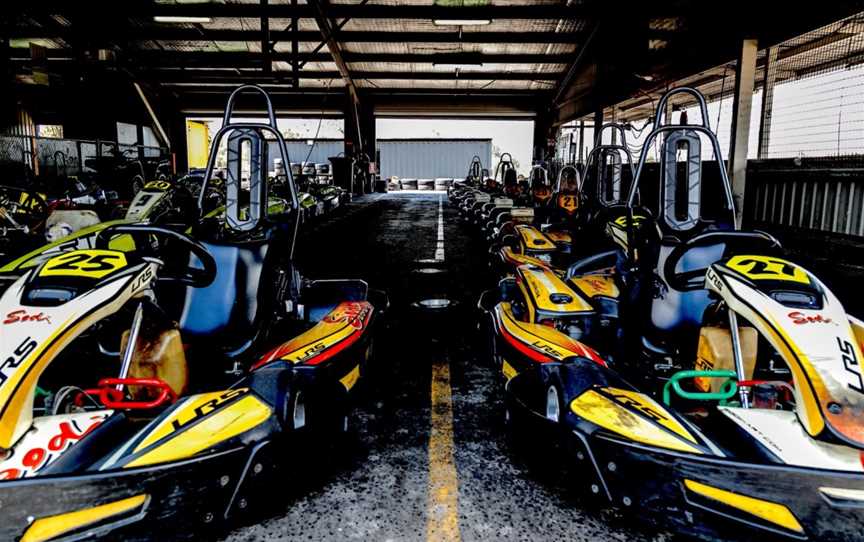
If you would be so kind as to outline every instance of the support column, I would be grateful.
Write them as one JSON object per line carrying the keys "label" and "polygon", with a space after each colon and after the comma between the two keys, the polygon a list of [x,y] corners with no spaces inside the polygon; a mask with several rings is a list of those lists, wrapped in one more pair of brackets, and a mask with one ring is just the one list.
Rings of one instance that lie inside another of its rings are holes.
{"label": "support column", "polygon": [[767,50],[766,58],[763,70],[763,87],[760,122],[758,153],[758,158],[763,159],[767,158],[770,141],[771,123],[773,111],[773,96],[777,71],[777,63],[778,47],[774,46]]}
{"label": "support column", "polygon": [[359,120],[360,138],[362,142],[362,152],[366,154],[371,161],[375,161],[376,139],[376,121],[373,109],[364,102],[360,108],[359,113]]}
{"label": "support column", "polygon": [[744,201],[746,186],[746,173],[748,153],[750,123],[752,107],[752,99],[755,83],[756,61],[758,46],[757,39],[744,39],[742,43],[736,66],[736,77],[735,92],[733,100],[733,114],[728,165],[735,207],[735,214],[736,224],[740,227],[744,211]]}
{"label": "support column", "polygon": [[172,147],[171,151],[172,155],[173,164],[176,174],[181,175],[188,173],[188,138],[185,115],[176,112],[170,116],[168,129],[171,135]]}
{"label": "support column", "polygon": [[347,94],[346,99],[344,118],[344,152],[347,157],[354,157],[359,154],[362,146],[361,142],[359,122],[359,105],[355,103],[351,95]]}
{"label": "support column", "polygon": [[579,139],[578,163],[582,165],[584,158],[584,147],[585,127],[585,123],[584,118],[579,121]]}
{"label": "support column", "polygon": [[364,100],[357,104],[349,93],[346,97],[347,98],[344,118],[345,130],[344,150],[346,157],[351,157],[355,159],[356,172],[355,181],[355,193],[369,193],[372,189],[370,163],[376,163],[376,137],[374,108]]}
{"label": "support column", "polygon": [[604,120],[603,112],[602,108],[595,111],[594,118],[594,127],[592,136],[592,140],[593,140],[590,144],[590,148],[593,148],[595,142],[598,134],[602,127]]}
{"label": "support column", "polygon": [[554,150],[550,151],[550,140],[552,137],[552,120],[550,115],[538,114],[534,122],[532,155],[534,162],[544,162],[550,155],[554,155]]}

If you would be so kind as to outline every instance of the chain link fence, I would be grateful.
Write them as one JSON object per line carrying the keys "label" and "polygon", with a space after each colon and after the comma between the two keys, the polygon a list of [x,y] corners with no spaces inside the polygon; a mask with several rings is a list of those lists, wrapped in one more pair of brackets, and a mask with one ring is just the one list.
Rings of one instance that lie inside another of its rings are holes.
{"label": "chain link fence", "polygon": [[167,148],[138,145],[125,145],[110,141],[65,139],[15,135],[0,135],[0,165],[7,175],[20,175],[24,177],[35,175],[77,175],[93,171],[94,161],[105,158],[122,158],[141,161],[147,171],[154,170],[158,163],[169,159],[170,155]]}
{"label": "chain link fence", "polygon": [[[864,11],[776,45],[759,51],[750,123],[745,219],[755,224],[816,230],[864,237]],[[637,162],[656,114],[663,114],[665,122],[678,122],[683,111],[689,123],[701,122],[695,101],[686,94],[673,98],[667,111],[657,112],[656,106],[663,93],[672,86],[691,86],[702,92],[708,103],[708,123],[718,136],[723,161],[727,160],[730,149],[736,62],[732,61],[650,91],[642,92],[604,110],[605,122],[620,122],[629,125],[627,144]],[[657,161],[657,148],[648,148],[647,162]],[[703,161],[716,159],[709,149],[703,147]],[[559,143],[559,156],[570,150],[567,145]],[[579,124],[578,120],[564,128],[572,133]],[[586,136],[583,145],[589,150],[594,141]],[[580,120],[593,124],[593,115]]]}

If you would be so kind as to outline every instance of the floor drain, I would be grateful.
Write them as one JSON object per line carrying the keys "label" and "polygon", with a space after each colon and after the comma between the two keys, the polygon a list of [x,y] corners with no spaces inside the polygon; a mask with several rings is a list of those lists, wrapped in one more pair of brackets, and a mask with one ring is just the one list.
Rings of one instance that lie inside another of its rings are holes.
{"label": "floor drain", "polygon": [[415,307],[426,310],[441,310],[449,308],[453,306],[454,302],[445,298],[431,298],[418,301],[413,304]]}

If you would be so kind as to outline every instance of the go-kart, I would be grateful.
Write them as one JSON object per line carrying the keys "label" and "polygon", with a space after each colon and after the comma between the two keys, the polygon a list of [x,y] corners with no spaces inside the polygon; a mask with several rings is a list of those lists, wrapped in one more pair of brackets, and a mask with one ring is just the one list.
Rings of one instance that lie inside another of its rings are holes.
{"label": "go-kart", "polygon": [[[121,200],[129,201],[146,183],[148,177],[144,165],[138,156],[138,150],[134,148],[122,150],[112,147],[109,154],[91,157],[84,160],[84,166],[92,172],[88,174],[98,184],[106,189],[115,191]],[[159,178],[155,175],[159,181],[167,178]]]}
{"label": "go-kart", "polygon": [[465,199],[460,206],[460,216],[476,230],[482,233],[490,218],[494,214],[505,212],[514,206],[514,198],[521,197],[522,189],[519,185],[517,173],[511,157],[509,153],[502,153],[496,168],[494,177],[487,180],[481,190],[474,192]]}
{"label": "go-kart", "polygon": [[[198,202],[204,182],[200,175],[187,175],[174,180],[168,178],[146,182],[135,195],[127,208],[121,210],[123,220],[134,222],[147,220],[150,224],[181,224],[198,215]],[[224,205],[223,187],[218,182],[211,182],[202,201],[202,213],[206,215]]]}
{"label": "go-kart", "polygon": [[447,190],[448,198],[451,203],[458,205],[460,199],[470,190],[478,187],[484,178],[488,176],[488,170],[483,169],[481,159],[475,155],[472,160],[469,166],[468,172],[464,180],[456,180]]}
{"label": "go-kart", "polygon": [[[506,417],[512,428],[534,427],[564,446],[569,461],[581,474],[577,482],[611,505],[684,533],[714,539],[768,537],[785,539],[858,540],[864,523],[864,383],[860,369],[864,323],[846,314],[839,300],[809,271],[776,255],[781,247],[769,234],[735,230],[732,193],[722,160],[702,163],[702,142],[708,141],[715,157],[721,156],[718,141],[708,125],[705,101],[694,89],[680,88],[665,94],[657,109],[663,111],[671,95],[686,92],[699,102],[703,120],[699,125],[663,124],[659,115],[647,139],[627,201],[628,211],[614,237],[625,246],[613,279],[617,290],[606,299],[619,309],[619,322],[609,321],[606,337],[597,335],[599,305],[582,298],[586,310],[563,318],[559,309],[574,300],[543,298],[530,289],[528,275],[535,270],[521,268],[521,293],[504,292],[504,301],[488,293],[479,301],[488,325],[492,358],[504,381]],[[647,183],[646,152],[658,140],[661,153],[658,213],[635,205],[639,184]],[[714,165],[717,176],[703,175],[703,168]],[[615,352],[614,359],[596,353]]]}
{"label": "go-kart", "polygon": [[547,201],[548,209],[541,213],[534,210],[524,218],[514,213],[503,217],[499,223],[495,224],[489,237],[491,265],[502,276],[512,275],[516,266],[525,264],[563,267],[567,263],[558,256],[570,254],[571,237],[569,231],[562,228],[549,228],[549,220],[563,214],[570,216],[579,208],[579,194],[580,176],[578,170],[573,166],[564,166],[559,172],[555,189]]}
{"label": "go-kart", "polygon": [[[176,180],[162,180],[145,183],[127,207],[118,208],[121,217],[101,222],[98,215],[92,210],[79,208],[77,204],[58,206],[52,203],[47,209],[47,229],[43,235],[33,235],[28,245],[18,243],[16,252],[10,252],[0,262],[0,283],[7,284],[28,270],[56,255],[70,250],[95,248],[96,236],[104,229],[115,225],[139,223],[183,225],[189,226],[199,218],[199,198],[204,218],[223,216],[224,208],[224,188],[215,177],[202,193],[202,177],[195,175],[189,175]],[[113,248],[128,246],[121,236]],[[42,212],[40,207],[32,202],[35,211]]]}
{"label": "go-kart", "polygon": [[108,211],[110,195],[95,184],[66,173],[66,155],[59,151],[54,154],[55,170],[53,175],[48,174],[28,179],[25,187],[0,186],[0,246],[0,262],[18,256],[44,244],[66,236],[80,229],[98,224]]}
{"label": "go-kart", "polygon": [[44,196],[31,190],[9,186],[0,186],[0,258],[14,257],[17,253],[24,252],[44,242],[43,232],[50,210]]}
{"label": "go-kart", "polygon": [[[288,155],[268,99],[269,124],[231,123],[230,116],[237,94],[260,87],[243,86],[231,94],[222,127],[215,137],[206,178],[210,177],[219,144],[227,135],[229,156],[225,221],[202,221],[190,235],[161,227],[140,224],[111,226],[99,232],[95,249],[67,251],[26,272],[0,297],[0,357],[6,360],[0,369],[0,499],[3,503],[2,539],[65,540],[107,536],[125,538],[173,538],[230,520],[256,499],[269,498],[278,472],[293,468],[291,458],[302,458],[303,436],[310,432],[342,432],[346,427],[353,393],[367,374],[374,323],[387,301],[370,303],[366,284],[358,280],[303,281],[293,267],[292,255],[299,214],[295,196],[287,213],[273,217],[264,208],[266,193],[264,133],[276,140],[284,158]],[[240,146],[248,145],[242,156],[253,164],[248,194],[240,188]],[[131,246],[124,251],[110,248],[117,237],[127,237]],[[249,198],[246,212],[232,202]],[[121,346],[111,353],[110,343]]]}
{"label": "go-kart", "polygon": [[308,192],[298,192],[298,200],[302,211],[303,223],[305,223],[324,213],[323,202],[320,202],[315,196]]}
{"label": "go-kart", "polygon": [[[633,178],[634,170],[624,127],[619,124],[606,124],[598,133],[595,146],[587,157],[584,179],[573,165],[564,166],[559,172],[556,184],[544,213],[535,213],[539,219],[534,221],[531,235],[519,235],[514,229],[522,222],[504,223],[495,231],[491,253],[493,267],[499,267],[502,275],[512,274],[514,265],[532,263],[521,257],[542,246],[555,246],[558,250],[550,250],[552,257],[542,258],[547,266],[551,264],[562,275],[569,265],[582,257],[615,248],[604,233],[608,220],[623,217],[622,204]],[[620,144],[603,144],[603,133],[614,129],[620,139]]]}
{"label": "go-kart", "polygon": [[504,235],[512,234],[516,225],[523,224],[532,224],[543,221],[547,215],[546,211],[552,194],[552,188],[548,182],[548,173],[542,165],[537,164],[532,167],[530,175],[530,188],[526,188],[520,197],[513,201],[511,206],[500,205],[489,209],[489,211],[483,213],[483,217],[486,221],[483,232],[487,240],[491,243],[499,242]]}
{"label": "go-kart", "polygon": [[536,208],[543,208],[547,207],[553,195],[553,190],[549,178],[549,174],[546,168],[540,164],[535,164],[531,169],[529,174],[530,184],[530,206]]}

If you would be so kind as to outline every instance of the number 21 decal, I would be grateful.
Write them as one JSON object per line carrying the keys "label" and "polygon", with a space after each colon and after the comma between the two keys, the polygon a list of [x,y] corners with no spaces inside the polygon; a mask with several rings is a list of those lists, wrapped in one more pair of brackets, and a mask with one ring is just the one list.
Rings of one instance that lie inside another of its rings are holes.
{"label": "number 21 decal", "polygon": [[575,195],[560,195],[558,198],[558,203],[559,207],[569,212],[572,212],[576,210],[578,206],[578,201]]}

